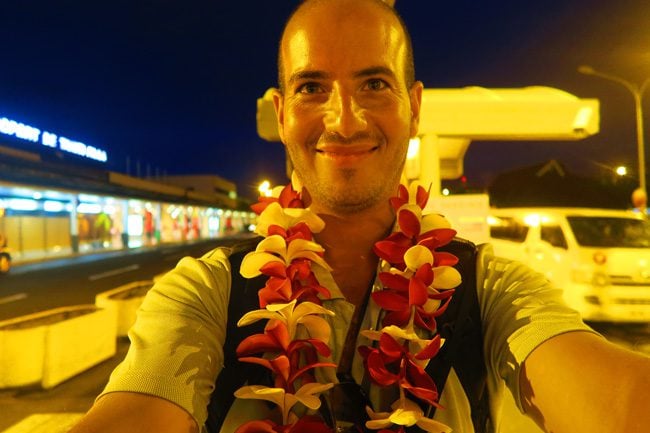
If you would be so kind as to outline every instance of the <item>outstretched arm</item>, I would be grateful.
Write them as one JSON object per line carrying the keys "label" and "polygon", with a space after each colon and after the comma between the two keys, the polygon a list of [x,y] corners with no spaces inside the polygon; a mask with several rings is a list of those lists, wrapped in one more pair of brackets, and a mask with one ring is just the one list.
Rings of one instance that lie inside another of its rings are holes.
{"label": "outstretched arm", "polygon": [[618,432],[633,433],[649,432],[650,426],[650,358],[619,347],[599,336],[588,332],[569,332],[557,336],[543,343],[532,352],[526,360],[521,371],[521,400],[526,411],[544,431],[556,433],[600,433]]}
{"label": "outstretched arm", "polygon": [[195,421],[184,409],[166,400],[149,395],[129,392],[113,392],[101,397],[79,423],[69,433],[147,433],[151,432],[162,433],[198,433],[199,430]]}

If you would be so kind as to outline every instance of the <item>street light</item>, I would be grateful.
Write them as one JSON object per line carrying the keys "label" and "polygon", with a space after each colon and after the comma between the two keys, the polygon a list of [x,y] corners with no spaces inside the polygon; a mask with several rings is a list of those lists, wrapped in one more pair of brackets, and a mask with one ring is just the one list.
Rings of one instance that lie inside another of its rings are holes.
{"label": "street light", "polygon": [[258,187],[258,191],[259,191],[261,196],[271,196],[272,192],[271,185],[270,187],[270,182],[267,180],[263,180]]}
{"label": "street light", "polygon": [[578,72],[587,75],[591,75],[621,84],[632,93],[635,102],[636,124],[638,159],[639,183],[639,187],[644,193],[646,190],[645,163],[644,137],[642,103],[642,97],[644,92],[650,83],[650,77],[646,78],[640,86],[636,84],[619,77],[597,71],[592,67],[587,65],[583,65],[578,68]]}

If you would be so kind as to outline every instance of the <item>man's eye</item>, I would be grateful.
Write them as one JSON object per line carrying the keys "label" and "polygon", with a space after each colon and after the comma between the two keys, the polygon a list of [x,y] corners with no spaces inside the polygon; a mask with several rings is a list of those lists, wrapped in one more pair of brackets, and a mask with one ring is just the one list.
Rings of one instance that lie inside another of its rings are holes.
{"label": "man's eye", "polygon": [[305,83],[298,88],[298,93],[309,94],[321,93],[323,92],[323,88],[317,83]]}
{"label": "man's eye", "polygon": [[366,83],[365,87],[366,89],[376,91],[385,89],[389,86],[388,85],[384,80],[378,79],[371,79]]}

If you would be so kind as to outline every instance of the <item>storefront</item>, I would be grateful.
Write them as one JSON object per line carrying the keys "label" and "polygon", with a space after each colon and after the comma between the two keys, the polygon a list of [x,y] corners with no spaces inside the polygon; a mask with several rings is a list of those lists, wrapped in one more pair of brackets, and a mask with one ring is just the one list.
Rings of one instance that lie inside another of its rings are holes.
{"label": "storefront", "polygon": [[33,186],[11,185],[0,183],[0,231],[5,239],[15,262],[55,257],[77,253],[91,253],[105,250],[154,246],[162,243],[185,242],[234,234],[246,230],[255,217],[253,213],[227,210],[204,206],[177,204],[42,188]]}

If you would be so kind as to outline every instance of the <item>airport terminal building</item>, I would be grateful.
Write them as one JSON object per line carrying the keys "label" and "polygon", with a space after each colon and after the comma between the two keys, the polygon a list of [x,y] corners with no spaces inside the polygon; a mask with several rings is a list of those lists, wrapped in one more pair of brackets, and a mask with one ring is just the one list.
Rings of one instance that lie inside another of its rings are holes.
{"label": "airport terminal building", "polygon": [[108,153],[104,150],[45,131],[5,117],[0,112],[0,234],[5,240],[14,262],[48,259],[71,254],[93,253],[99,250],[129,248],[218,237],[248,230],[256,218],[245,202],[238,198],[235,184],[216,175],[171,176],[141,178],[107,169]]}

